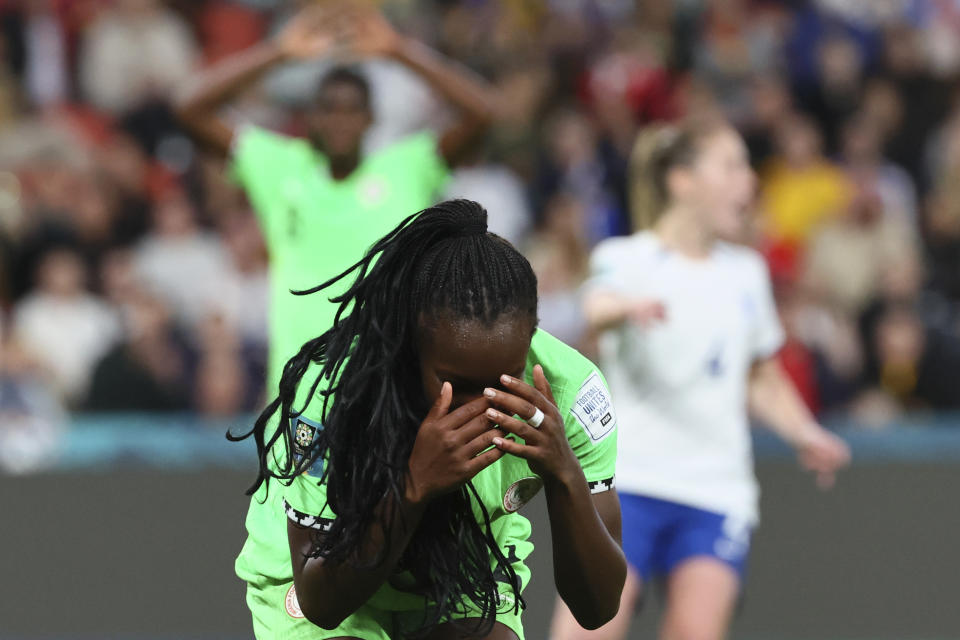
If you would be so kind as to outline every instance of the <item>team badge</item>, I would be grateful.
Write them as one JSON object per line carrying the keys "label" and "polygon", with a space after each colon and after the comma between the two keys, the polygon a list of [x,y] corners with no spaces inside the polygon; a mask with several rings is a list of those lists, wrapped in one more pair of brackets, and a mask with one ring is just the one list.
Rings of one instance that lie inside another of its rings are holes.
{"label": "team badge", "polygon": [[312,444],[315,433],[315,428],[303,422],[298,422],[295,433],[296,444],[302,449],[307,449]]}
{"label": "team badge", "polygon": [[298,600],[294,585],[291,585],[285,597],[285,608],[287,613],[293,618],[301,619],[305,618]]}
{"label": "team badge", "polygon": [[387,195],[387,185],[383,180],[377,177],[367,177],[359,186],[358,191],[360,200],[363,206],[368,207],[373,207],[381,205],[386,199]]}
{"label": "team badge", "polygon": [[506,492],[503,498],[503,507],[507,513],[511,513],[515,512],[532,499],[541,489],[543,485],[542,479],[538,477],[532,476],[523,478],[513,483]]}
{"label": "team badge", "polygon": [[[292,419],[290,429],[293,437],[293,456],[295,463],[299,464],[306,457],[312,455],[312,450],[319,431],[323,428],[321,424],[310,420],[302,416]],[[318,477],[323,475],[324,459],[318,457],[305,473]]]}

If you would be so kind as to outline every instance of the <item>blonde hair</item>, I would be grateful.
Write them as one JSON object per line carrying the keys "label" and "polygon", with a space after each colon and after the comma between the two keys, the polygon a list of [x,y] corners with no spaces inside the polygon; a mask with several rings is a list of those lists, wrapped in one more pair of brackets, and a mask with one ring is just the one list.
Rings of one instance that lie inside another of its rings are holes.
{"label": "blonde hair", "polygon": [[631,153],[629,171],[629,197],[632,222],[635,231],[652,228],[668,205],[670,196],[667,181],[670,171],[678,167],[689,166],[696,158],[701,141],[714,133],[729,126],[723,119],[716,117],[703,117],[670,124],[659,123],[645,127],[638,134]]}

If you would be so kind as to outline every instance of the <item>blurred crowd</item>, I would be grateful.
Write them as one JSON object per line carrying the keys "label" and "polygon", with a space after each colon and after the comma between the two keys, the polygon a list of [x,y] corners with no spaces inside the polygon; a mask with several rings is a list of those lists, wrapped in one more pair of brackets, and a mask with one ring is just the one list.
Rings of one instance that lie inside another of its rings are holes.
{"label": "blurred crowd", "polygon": [[[607,236],[631,232],[627,168],[634,135],[645,123],[719,110],[743,132],[760,179],[756,207],[743,239],[767,255],[789,339],[782,360],[815,412],[850,411],[862,424],[888,424],[904,411],[960,409],[960,90],[960,3],[948,0],[715,0],[398,0],[383,2],[386,13],[401,29],[471,67],[495,85],[499,99],[496,123],[467,166],[455,172],[446,195],[476,198],[490,210],[492,228],[525,249],[540,278],[542,327],[589,352],[591,347],[578,296],[592,246]],[[0,0],[0,420],[9,434],[30,431],[38,421],[54,422],[67,411],[193,411],[221,417],[254,410],[263,402],[268,261],[255,216],[229,177],[229,168],[201,154],[180,130],[170,107],[172,94],[193,71],[269,37],[300,3],[275,0]],[[409,72],[382,60],[363,63],[373,86],[377,123],[367,142],[372,147],[443,119],[443,108]],[[296,135],[304,131],[303,116],[324,63],[283,68],[239,101],[229,116]]]}

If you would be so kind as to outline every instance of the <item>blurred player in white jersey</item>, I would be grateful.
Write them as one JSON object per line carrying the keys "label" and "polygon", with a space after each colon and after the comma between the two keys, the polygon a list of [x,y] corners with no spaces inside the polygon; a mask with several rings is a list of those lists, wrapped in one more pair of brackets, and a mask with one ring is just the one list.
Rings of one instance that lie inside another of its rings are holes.
{"label": "blurred player in white jersey", "polygon": [[619,640],[626,636],[638,598],[654,578],[665,579],[667,602],[659,635],[662,640],[711,640],[725,637],[743,581],[752,530],[758,522],[758,487],[754,476],[748,413],[772,428],[796,449],[802,465],[816,474],[821,487],[831,486],[836,471],[850,462],[847,444],[818,425],[775,358],[784,340],[765,263],[755,251],[724,240],[739,237],[756,186],[744,143],[736,131],[723,121],[705,120],[651,128],[640,134],[632,157],[631,198],[639,233],[602,242],[593,253],[585,301],[587,320],[600,334],[601,361],[620,417],[617,484],[623,516],[623,545],[630,569],[617,617],[598,631],[582,630],[560,603],[553,619],[552,640],[592,639]]}

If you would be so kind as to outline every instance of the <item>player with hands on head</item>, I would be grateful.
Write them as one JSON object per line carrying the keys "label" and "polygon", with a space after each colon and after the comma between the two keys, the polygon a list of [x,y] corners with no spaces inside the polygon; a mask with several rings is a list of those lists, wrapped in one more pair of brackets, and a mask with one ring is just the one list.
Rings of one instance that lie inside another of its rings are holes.
{"label": "player with hands on head", "polygon": [[665,579],[667,601],[659,636],[665,640],[682,638],[717,639],[725,637],[742,586],[752,530],[758,521],[758,488],[753,472],[748,412],[795,447],[802,465],[816,474],[818,483],[826,488],[851,458],[847,444],[816,422],[776,359],[783,337],[766,267],[758,253],[738,244],[756,186],[741,136],[723,119],[704,118],[648,128],[638,136],[631,161],[631,202],[638,233],[601,242],[591,255],[591,275],[585,286],[585,312],[592,327],[600,333],[600,359],[618,403],[621,425],[618,458],[618,484],[624,528],[623,547],[630,568],[617,615],[613,621],[598,630],[583,630],[560,601],[553,622],[552,640],[625,639],[638,600],[655,578]]}
{"label": "player with hands on head", "polygon": [[[260,463],[247,522],[248,538],[236,565],[245,581],[257,637],[382,640],[422,634],[433,640],[472,637],[506,640],[523,639],[521,590],[529,583],[530,522],[517,511],[541,489],[545,492],[555,559],[555,586],[581,625],[597,628],[615,615],[627,567],[620,545],[620,515],[613,487],[618,423],[604,378],[586,358],[537,327],[537,282],[529,262],[506,241],[486,230],[486,211],[476,202],[459,200],[440,203],[407,219],[373,246],[363,259],[333,279],[299,294],[324,294],[335,281],[349,278],[333,327],[304,344],[285,366],[278,393],[249,433],[256,440]],[[271,428],[278,414],[283,428]]]}
{"label": "player with hands on head", "polygon": [[[492,118],[492,90],[482,79],[420,43],[395,31],[379,12],[366,3],[335,1],[309,4],[294,15],[277,36],[201,71],[177,97],[177,112],[185,128],[203,148],[230,160],[232,176],[245,190],[259,219],[270,257],[270,344],[267,388],[276,388],[284,364],[304,342],[331,325],[336,308],[328,299],[343,292],[347,282],[338,282],[322,296],[298,297],[290,294],[331,278],[358,260],[373,243],[395,226],[408,213],[432,205],[449,176],[449,172],[482,136]],[[354,61],[375,57],[390,59],[412,70],[453,107],[454,119],[443,132],[418,131],[368,153],[363,148],[364,137],[373,122],[370,86],[361,72],[351,66],[334,66],[319,81],[314,102],[305,110],[306,138],[287,137],[253,125],[236,126],[222,116],[220,110],[269,71],[287,62],[312,60],[324,57]]]}

